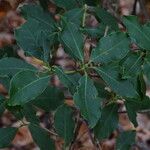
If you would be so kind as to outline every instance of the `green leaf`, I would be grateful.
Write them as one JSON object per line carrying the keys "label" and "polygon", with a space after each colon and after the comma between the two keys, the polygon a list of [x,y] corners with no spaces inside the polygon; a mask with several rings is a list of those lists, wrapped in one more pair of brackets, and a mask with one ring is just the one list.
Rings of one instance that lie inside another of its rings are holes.
{"label": "green leaf", "polygon": [[137,114],[139,111],[143,111],[149,109],[150,107],[150,99],[148,97],[144,97],[143,100],[135,99],[126,99],[125,104],[125,108],[126,106],[128,116],[130,120],[134,125],[136,127],[138,126],[137,119],[136,121]]}
{"label": "green leaf", "polygon": [[80,75],[78,74],[71,75],[67,75],[60,67],[55,67],[55,71],[58,77],[62,84],[63,82],[64,86],[68,88],[71,94],[74,94],[76,90],[77,84],[78,86],[78,81],[80,77]]}
{"label": "green leaf", "polygon": [[36,124],[39,124],[40,122],[39,118],[36,116],[36,112],[35,109],[32,105],[28,104],[26,104],[21,111],[21,112],[28,122]]}
{"label": "green leaf", "polygon": [[41,47],[41,45],[39,45],[37,38],[40,36],[38,35],[41,30],[41,26],[38,21],[33,19],[29,19],[27,22],[17,29],[15,31],[15,38],[17,42],[17,43],[26,53],[30,55],[38,58],[41,59],[43,58],[43,51]]}
{"label": "green leaf", "polygon": [[39,147],[41,150],[46,150],[50,149],[51,150],[55,150],[55,146],[54,142],[50,137],[49,133],[44,129],[39,126],[35,125],[31,123],[29,126],[28,126],[31,133],[32,137],[34,141]]}
{"label": "green leaf", "polygon": [[149,72],[150,66],[150,53],[147,53],[147,54],[144,59],[143,69],[144,73],[148,79],[149,81],[150,79],[150,70]]}
{"label": "green leaf", "polygon": [[7,91],[9,90],[10,82],[10,77],[6,75],[7,76],[0,76],[0,84],[1,84],[5,87]]}
{"label": "green leaf", "polygon": [[[33,19],[38,23],[39,23],[41,29],[48,31],[53,31],[54,29],[54,19],[53,19],[51,14],[49,13],[51,12],[45,11],[41,8],[43,7],[38,6],[40,5],[31,4],[29,5],[25,5],[22,7],[21,8],[21,12],[22,14],[25,18],[26,19],[29,21],[31,20],[29,19]],[[34,29],[34,24],[33,27]],[[36,31],[35,29],[34,31]]]}
{"label": "green leaf", "polygon": [[34,100],[33,100],[32,104],[46,111],[46,112],[50,112],[50,111],[54,110],[62,104],[63,104],[64,99],[64,95],[62,91],[57,88],[50,86],[48,86],[43,93]]}
{"label": "green leaf", "polygon": [[86,75],[79,80],[79,86],[77,87],[77,91],[74,95],[73,98],[75,103],[78,108],[79,106],[79,108],[81,112],[81,116],[82,114],[83,118],[87,120],[90,128],[93,128],[96,124],[101,115],[100,108],[100,99],[96,96],[98,96],[98,93],[96,89],[92,80]]}
{"label": "green leaf", "polygon": [[45,76],[41,77],[39,75],[32,71],[22,71],[18,73],[12,78],[10,86],[9,97],[10,97],[8,102],[9,106],[23,105],[30,101],[34,99],[38,96],[45,90],[48,85],[49,80],[49,76]]}
{"label": "green leaf", "polygon": [[22,70],[31,70],[36,71],[37,69],[31,65],[27,63],[26,62],[19,59],[13,58],[2,58],[4,59],[0,59],[0,75],[2,76],[6,75],[10,75],[12,76],[18,72]]}
{"label": "green leaf", "polygon": [[16,128],[10,127],[6,127],[8,128],[0,128],[0,136],[1,134],[0,139],[0,148],[5,148],[9,146],[14,138],[16,134],[18,129]]}
{"label": "green leaf", "polygon": [[139,97],[138,93],[137,92],[132,84],[129,80],[121,80],[119,77],[119,71],[117,63],[116,65],[113,65],[113,64],[108,66],[108,65],[96,68],[95,69],[96,71],[101,77],[108,85],[109,86],[110,86],[112,90],[121,96],[126,97]]}
{"label": "green leaf", "polygon": [[103,100],[109,100],[111,97],[111,93],[106,90],[105,89],[106,85],[103,83],[96,81],[95,80],[94,84],[96,88],[98,93],[98,97],[99,97]]}
{"label": "green leaf", "polygon": [[92,51],[91,57],[91,61],[95,62],[106,63],[114,61],[119,60],[125,57],[129,51],[130,50],[129,45],[129,41],[126,34],[119,32],[118,32],[111,34],[106,36],[106,37],[101,38],[99,42],[97,47]]}
{"label": "green leaf", "polygon": [[135,16],[127,16],[123,18],[123,21],[131,38],[139,47],[147,50],[150,50],[150,37],[149,39],[150,33],[150,23],[148,23],[144,25],[140,25],[137,17]]}
{"label": "green leaf", "polygon": [[7,57],[17,57],[17,54],[13,47],[14,46],[6,46],[2,48],[0,48],[0,58]]}
{"label": "green leaf", "polygon": [[64,15],[65,18],[66,16],[66,20],[73,23],[79,27],[81,24],[83,16],[84,10],[83,8],[77,8],[73,9],[69,11],[67,11]]}
{"label": "green leaf", "polygon": [[5,98],[4,97],[0,95],[0,117],[2,115],[5,110],[5,108],[4,104],[5,100],[4,101]]}
{"label": "green leaf", "polygon": [[61,34],[61,40],[63,45],[65,49],[64,49],[66,53],[67,53],[72,57],[77,60],[79,60],[83,62],[84,57],[83,48],[84,47],[83,36],[79,31],[76,25],[70,22],[68,22],[67,24],[66,22],[66,26]]}
{"label": "green leaf", "polygon": [[117,31],[119,30],[117,21],[115,17],[114,17],[108,12],[104,9],[102,8],[96,8],[95,11],[98,18],[101,22],[107,26],[109,27],[107,28],[111,28],[109,29]]}
{"label": "green leaf", "polygon": [[59,136],[63,138],[65,142],[65,147],[69,145],[73,139],[74,135],[75,121],[74,123],[73,116],[73,110],[68,106],[64,104],[65,105],[63,105],[57,109],[56,113],[55,114],[54,120],[54,124],[56,131],[57,132]]}
{"label": "green leaf", "polygon": [[116,150],[127,150],[131,149],[131,147],[134,143],[135,145],[135,140],[136,132],[134,131],[124,131],[126,132],[122,132],[117,139],[117,143]]}
{"label": "green leaf", "polygon": [[121,65],[121,69],[122,79],[125,79],[137,76],[137,74],[138,76],[142,68],[143,60],[141,53],[135,52],[130,52],[125,59],[126,60],[122,60],[121,64],[119,65]]}
{"label": "green leaf", "polygon": [[83,3],[83,1],[81,0],[82,1],[74,0],[54,0],[55,4],[60,7],[68,10],[71,9],[81,6]]}
{"label": "green leaf", "polygon": [[110,104],[106,106],[102,109],[102,113],[101,117],[98,122],[94,129],[94,133],[97,138],[100,139],[104,139],[109,137],[112,132],[116,129],[117,129],[118,125],[118,105],[114,103],[115,104]]}
{"label": "green leaf", "polygon": [[98,25],[100,26],[94,27],[86,27],[79,29],[83,32],[82,33],[86,34],[90,37],[95,38],[100,38],[104,36],[104,34],[106,26],[102,24]]}

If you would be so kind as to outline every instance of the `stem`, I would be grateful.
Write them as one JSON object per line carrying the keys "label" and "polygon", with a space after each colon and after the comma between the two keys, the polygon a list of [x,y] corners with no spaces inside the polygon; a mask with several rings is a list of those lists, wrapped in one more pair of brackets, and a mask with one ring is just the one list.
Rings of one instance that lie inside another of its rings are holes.
{"label": "stem", "polygon": [[88,7],[85,3],[84,7],[84,11],[82,23],[82,27],[85,27],[86,16],[86,12],[87,12]]}

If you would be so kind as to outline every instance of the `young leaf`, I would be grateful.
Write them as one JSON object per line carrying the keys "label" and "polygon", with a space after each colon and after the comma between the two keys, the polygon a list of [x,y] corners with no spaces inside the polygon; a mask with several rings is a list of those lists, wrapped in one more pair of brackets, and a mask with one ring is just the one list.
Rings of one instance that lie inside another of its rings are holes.
{"label": "young leaf", "polygon": [[117,144],[116,149],[119,150],[127,150],[131,149],[131,146],[135,143],[135,139],[136,133],[135,131],[124,131],[126,132],[122,132],[117,139]]}
{"label": "young leaf", "polygon": [[123,58],[126,56],[130,49],[129,46],[129,41],[126,34],[120,32],[116,32],[116,33],[111,34],[105,37],[101,38],[99,42],[97,47],[96,47],[94,51],[92,51],[91,57],[91,61],[95,62],[106,63],[122,59]]}
{"label": "young leaf", "polygon": [[80,77],[80,75],[79,74],[69,75],[65,74],[65,72],[59,67],[55,67],[55,71],[59,79],[64,85],[64,86],[68,88],[71,94],[74,94],[76,90],[77,84],[78,86],[78,81]]}
{"label": "young leaf", "polygon": [[67,53],[72,57],[77,60],[83,61],[83,55],[84,57],[83,50],[84,45],[83,40],[83,36],[79,31],[79,30],[76,25],[70,22],[69,22],[65,24],[67,25],[66,26],[61,34],[61,40],[63,45],[64,45],[66,53]]}
{"label": "young leaf", "polygon": [[138,93],[137,92],[134,88],[134,87],[130,81],[126,80],[121,80],[119,77],[118,71],[119,72],[117,64],[115,65],[109,65],[96,68],[95,69],[96,71],[101,77],[108,85],[109,86],[110,86],[113,91],[117,93],[121,96],[126,97],[139,97]]}
{"label": "young leaf", "polygon": [[69,145],[73,139],[74,135],[75,121],[74,123],[73,116],[73,110],[71,108],[64,104],[65,105],[63,105],[57,109],[56,113],[55,114],[54,120],[54,124],[56,131],[57,132],[59,136],[63,138],[65,142],[65,147]]}
{"label": "young leaf", "polygon": [[33,66],[27,63],[26,62],[19,59],[13,58],[2,58],[4,59],[0,59],[0,75],[10,75],[12,76],[18,72],[22,70],[29,70],[36,71],[37,69]]}
{"label": "young leaf", "polygon": [[138,18],[135,16],[127,16],[123,18],[123,21],[131,38],[139,47],[147,50],[150,50],[150,37],[149,39],[150,31],[150,24],[148,23],[144,25],[143,26],[139,24]]}
{"label": "young leaf", "polygon": [[79,108],[81,112],[81,116],[82,114],[83,118],[87,120],[90,128],[93,128],[96,124],[101,115],[100,108],[100,99],[96,96],[98,96],[98,93],[96,89],[92,80],[86,75],[79,80],[79,85],[76,92],[73,97],[75,103],[78,108],[79,106]]}
{"label": "young leaf", "polygon": [[0,128],[0,136],[1,134],[0,139],[0,148],[5,148],[9,146],[14,138],[16,134],[18,129],[16,128],[10,127],[6,127],[8,128]]}
{"label": "young leaf", "polygon": [[95,9],[96,15],[100,21],[104,24],[109,28],[112,30],[118,31],[119,30],[117,21],[115,17],[114,17],[108,12],[104,9],[102,8],[97,8]]}
{"label": "young leaf", "polygon": [[8,102],[9,106],[23,105],[30,101],[34,99],[38,96],[45,90],[48,85],[49,80],[49,76],[45,76],[41,77],[36,74],[35,72],[31,71],[22,71],[18,73],[12,78],[10,86],[9,97],[10,97]]}
{"label": "young leaf", "polygon": [[29,126],[29,129],[31,133],[32,137],[34,141],[39,147],[41,150],[46,150],[50,149],[51,150],[55,150],[55,146],[54,142],[50,137],[49,133],[44,129],[39,126],[35,125],[31,123]]}
{"label": "young leaf", "polygon": [[58,107],[62,104],[63,104],[64,99],[64,95],[62,91],[61,91],[57,88],[50,86],[48,86],[43,93],[34,100],[33,100],[32,104],[42,109],[47,112],[49,112],[56,109]]}
{"label": "young leaf", "polygon": [[137,76],[140,72],[142,68],[143,60],[141,53],[131,52],[127,55],[127,56],[125,60],[122,61],[120,65],[121,65],[121,69],[122,79],[125,79]]}
{"label": "young leaf", "polygon": [[114,103],[115,104],[111,104],[107,106],[106,106],[102,109],[102,113],[101,117],[98,122],[94,129],[94,133],[97,138],[99,139],[103,139],[108,138],[113,131],[118,127],[118,105]]}

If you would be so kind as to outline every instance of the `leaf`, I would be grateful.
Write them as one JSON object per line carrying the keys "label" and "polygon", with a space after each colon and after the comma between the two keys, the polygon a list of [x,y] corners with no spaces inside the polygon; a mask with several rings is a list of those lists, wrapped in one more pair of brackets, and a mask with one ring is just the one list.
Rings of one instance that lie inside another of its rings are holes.
{"label": "leaf", "polygon": [[0,117],[2,115],[5,110],[4,104],[5,100],[4,101],[5,98],[4,97],[0,95]]}
{"label": "leaf", "polygon": [[138,93],[137,92],[134,88],[134,87],[130,81],[128,80],[121,80],[119,77],[119,71],[117,63],[116,65],[113,65],[113,64],[108,66],[108,65],[96,68],[95,69],[96,71],[101,77],[108,85],[109,86],[110,86],[112,90],[121,96],[126,97],[139,97]]}
{"label": "leaf", "polygon": [[66,22],[66,26],[61,34],[61,39],[62,43],[65,48],[66,49],[64,49],[66,53],[67,53],[72,57],[77,60],[79,60],[83,62],[84,57],[83,50],[84,45],[83,40],[83,36],[79,31],[76,25],[72,23],[68,22],[67,24]]}
{"label": "leaf", "polygon": [[102,8],[95,8],[95,12],[99,20],[109,28],[112,30],[118,31],[119,30],[117,21],[115,17],[114,17],[108,12],[104,9]]}
{"label": "leaf", "polygon": [[83,4],[82,0],[81,1],[75,0],[54,0],[55,4],[60,7],[68,10],[71,9],[75,8]]}
{"label": "leaf", "polygon": [[130,52],[127,56],[125,60],[122,60],[121,64],[119,65],[121,65],[121,69],[122,79],[125,79],[137,76],[137,74],[138,76],[142,68],[143,63],[143,59],[141,53],[134,52]]}
{"label": "leaf", "polygon": [[[25,5],[22,7],[21,8],[21,12],[22,14],[25,18],[26,20],[27,18],[28,22],[32,19],[33,21],[33,19],[37,22],[39,23],[41,29],[44,30],[48,31],[50,32],[54,30],[54,19],[52,17],[51,13],[47,11],[44,11],[39,5],[31,4],[29,5]],[[34,26],[33,27],[34,29]]]}
{"label": "leaf", "polygon": [[126,106],[128,116],[130,120],[134,125],[136,127],[138,126],[137,119],[136,121],[137,114],[139,111],[143,111],[149,109],[150,107],[150,99],[148,97],[144,97],[143,100],[135,99],[126,99],[125,104],[125,108]]}
{"label": "leaf", "polygon": [[83,8],[74,8],[76,9],[71,9],[73,10],[67,11],[68,12],[64,13],[64,17],[66,17],[66,20],[70,22],[75,24],[76,26],[80,27],[82,21],[84,10]]}
{"label": "leaf", "polygon": [[116,129],[117,129],[118,125],[118,105],[114,103],[112,104],[110,104],[106,106],[102,109],[102,113],[101,117],[98,122],[94,129],[94,133],[97,138],[100,139],[104,139],[109,137],[112,132]]}
{"label": "leaf", "polygon": [[47,10],[48,8],[49,0],[39,0],[40,4],[44,10]]}
{"label": "leaf", "polygon": [[0,136],[1,134],[0,139],[0,148],[4,148],[8,147],[14,138],[16,134],[18,129],[13,127],[9,127],[5,128],[0,128]]}
{"label": "leaf", "polygon": [[79,87],[78,85],[77,90],[73,97],[73,99],[75,103],[76,106],[79,107],[79,108],[81,112],[81,116],[82,114],[83,118],[87,120],[90,128],[93,128],[96,124],[101,115],[100,108],[100,99],[96,96],[98,96],[98,93],[94,85],[94,84],[90,78],[86,75],[79,80]]}
{"label": "leaf", "polygon": [[15,31],[15,38],[17,42],[17,43],[28,55],[36,57],[40,59],[44,58],[43,57],[43,51],[41,47],[41,45],[39,45],[37,38],[39,36],[38,34],[41,30],[41,26],[38,21],[33,19],[29,19],[27,22],[17,29]]}
{"label": "leaf", "polygon": [[63,138],[65,142],[65,147],[69,145],[73,139],[74,135],[75,121],[74,123],[73,116],[73,110],[68,106],[64,104],[65,105],[60,106],[57,110],[55,114],[54,120],[54,124],[56,131],[57,132],[59,136]]}
{"label": "leaf", "polygon": [[36,116],[36,112],[33,106],[29,104],[26,104],[21,111],[22,115],[23,113],[23,117],[25,117],[28,122],[36,124],[39,124],[40,122],[39,118]]}
{"label": "leaf", "polygon": [[97,47],[92,52],[91,57],[91,61],[95,62],[106,63],[114,61],[119,60],[125,57],[129,51],[130,50],[129,45],[129,41],[126,34],[120,32],[116,32],[116,33],[111,34],[105,37],[102,37],[99,42]]}
{"label": "leaf", "polygon": [[78,86],[78,81],[80,77],[80,75],[79,74],[69,75],[65,74],[65,72],[59,67],[55,67],[55,71],[59,79],[64,85],[64,86],[68,88],[71,94],[74,94],[76,90],[77,84]]}
{"label": "leaf", "polygon": [[104,34],[106,26],[102,24],[98,25],[100,26],[94,27],[86,27],[79,29],[83,32],[82,33],[86,34],[90,37],[95,38],[100,38],[104,36]]}
{"label": "leaf", "polygon": [[136,133],[135,131],[124,131],[126,132],[122,132],[117,139],[117,143],[116,150],[127,150],[131,149],[131,146],[135,143],[135,139]]}
{"label": "leaf", "polygon": [[36,71],[37,69],[31,65],[27,63],[26,62],[16,58],[4,58],[0,59],[0,74],[1,76],[5,75],[9,75],[13,76],[13,75],[22,70],[29,70]]}
{"label": "leaf", "polygon": [[131,38],[139,47],[147,50],[150,50],[150,37],[149,39],[150,33],[150,24],[148,23],[144,25],[140,25],[137,17],[135,16],[125,16],[127,17],[123,17],[123,21]]}
{"label": "leaf", "polygon": [[12,46],[6,46],[2,48],[0,48],[0,58],[7,57],[17,57],[17,53],[16,52],[13,48]]}
{"label": "leaf", "polygon": [[39,126],[32,124],[31,124],[28,126],[31,133],[32,137],[34,141],[39,147],[41,150],[46,150],[50,149],[51,150],[55,150],[55,146],[54,142],[50,137],[49,133],[44,129]]}
{"label": "leaf", "polygon": [[9,98],[10,97],[8,102],[9,106],[23,105],[30,101],[34,99],[38,96],[45,90],[48,85],[49,80],[49,76],[45,76],[41,77],[36,74],[35,72],[31,71],[22,71],[18,73],[11,79],[11,81],[9,94]]}
{"label": "leaf", "polygon": [[144,73],[148,79],[149,81],[150,79],[150,70],[149,72],[150,66],[150,53],[147,53],[147,54],[144,59],[143,69]]}
{"label": "leaf", "polygon": [[34,100],[33,100],[32,104],[38,107],[39,108],[43,109],[44,111],[49,112],[56,109],[58,107],[62,104],[63,104],[64,99],[64,95],[62,91],[57,88],[50,86],[48,86],[43,93]]}
{"label": "leaf", "polygon": [[6,75],[7,76],[0,76],[0,85],[1,83],[4,87],[4,89],[5,87],[8,92],[9,88],[10,82],[10,77]]}

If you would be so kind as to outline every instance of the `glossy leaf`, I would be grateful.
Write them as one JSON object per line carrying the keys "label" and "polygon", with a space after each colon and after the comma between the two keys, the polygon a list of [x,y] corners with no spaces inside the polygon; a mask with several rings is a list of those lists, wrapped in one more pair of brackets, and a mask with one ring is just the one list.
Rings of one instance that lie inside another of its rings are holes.
{"label": "glossy leaf", "polygon": [[58,107],[62,104],[63,104],[64,99],[64,95],[62,91],[57,88],[50,86],[48,86],[43,93],[34,100],[33,100],[32,104],[38,107],[39,108],[43,109],[44,111],[49,112],[56,109]]}
{"label": "glossy leaf", "polygon": [[26,62],[19,59],[13,58],[2,58],[4,59],[0,59],[0,74],[1,76],[8,75],[13,75],[22,70],[29,70],[36,71],[37,69],[31,65],[27,63]]}
{"label": "glossy leaf", "polygon": [[102,109],[102,113],[101,117],[98,122],[94,129],[94,133],[97,138],[100,139],[104,139],[109,137],[112,132],[116,129],[117,129],[118,125],[118,108],[117,104],[111,104],[107,106],[106,106]]}
{"label": "glossy leaf", "polygon": [[97,47],[92,51],[91,57],[91,61],[95,62],[106,63],[114,61],[119,60],[125,57],[129,51],[130,50],[129,45],[129,39],[128,39],[126,34],[118,32],[116,33],[114,33],[100,39],[100,40]]}
{"label": "glossy leaf", "polygon": [[29,129],[31,133],[32,137],[34,141],[39,147],[41,150],[46,150],[50,149],[51,150],[55,150],[55,146],[54,142],[50,137],[49,133],[44,129],[39,126],[32,124],[30,124],[29,127]]}
{"label": "glossy leaf", "polygon": [[100,99],[98,97],[98,93],[96,89],[92,80],[86,75],[84,75],[79,81],[79,86],[77,87],[77,91],[74,95],[73,97],[75,104],[80,110],[83,117],[83,118],[87,120],[90,128],[93,128],[96,124],[101,115],[100,108]]}
{"label": "glossy leaf", "polygon": [[117,139],[117,144],[116,149],[119,150],[127,150],[131,149],[131,146],[135,143],[135,139],[136,133],[135,131],[124,131],[126,132],[122,132]]}
{"label": "glossy leaf", "polygon": [[150,33],[150,23],[148,23],[144,25],[140,25],[140,24],[137,17],[135,16],[127,16],[123,18],[123,21],[131,38],[139,47],[147,50],[150,50],[150,37],[149,39]]}
{"label": "glossy leaf", "polygon": [[16,134],[18,129],[16,128],[10,127],[6,127],[8,128],[0,128],[0,136],[1,134],[0,139],[0,148],[5,148],[9,146],[13,140]]}
{"label": "glossy leaf", "polygon": [[66,22],[66,26],[63,31],[61,35],[61,40],[63,45],[65,49],[64,49],[66,53],[67,53],[72,57],[77,60],[83,61],[83,49],[84,45],[83,40],[83,36],[79,31],[76,25],[72,23],[68,22],[67,24]]}
{"label": "glossy leaf", "polygon": [[41,77],[36,74],[35,72],[31,71],[22,71],[18,73],[12,78],[10,86],[9,97],[10,97],[8,102],[9,106],[23,105],[30,101],[34,99],[38,96],[45,90],[48,85],[49,80],[49,76],[45,76]]}
{"label": "glossy leaf", "polygon": [[139,96],[137,92],[131,82],[127,80],[122,80],[119,78],[119,74],[118,67],[117,65],[110,65],[108,66],[104,66],[96,68],[95,69],[96,71],[107,84],[112,90],[121,96],[126,97],[137,97]]}
{"label": "glossy leaf", "polygon": [[73,110],[68,106],[64,104],[65,105],[63,105],[57,109],[56,113],[55,114],[54,120],[54,124],[56,131],[57,132],[59,136],[63,138],[65,142],[65,147],[69,145],[73,139],[74,135],[75,121],[73,119]]}

